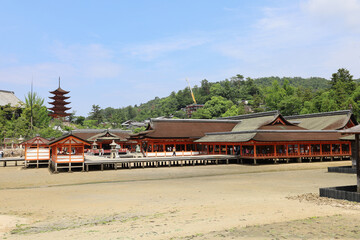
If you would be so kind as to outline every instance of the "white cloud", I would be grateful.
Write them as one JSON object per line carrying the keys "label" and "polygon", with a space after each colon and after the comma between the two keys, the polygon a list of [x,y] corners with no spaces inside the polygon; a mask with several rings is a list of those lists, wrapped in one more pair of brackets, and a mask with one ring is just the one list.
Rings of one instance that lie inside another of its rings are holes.
{"label": "white cloud", "polygon": [[23,65],[12,67],[4,68],[0,69],[0,82],[13,83],[22,85],[25,84],[30,84],[32,79],[34,80],[34,84],[38,86],[51,86],[54,84],[50,84],[50,81],[58,79],[59,76],[66,77],[70,77],[76,74],[76,69],[71,66],[71,65],[59,63],[38,63],[40,64],[27,65]]}
{"label": "white cloud", "polygon": [[115,59],[113,51],[99,44],[79,45],[75,45],[65,46],[62,44],[57,43],[51,50],[54,54],[60,61],[70,65],[75,66],[79,70],[79,74],[83,77],[92,79],[115,78],[119,76],[122,70],[122,65]]}
{"label": "white cloud", "polygon": [[153,43],[141,44],[133,46],[128,47],[128,51],[132,56],[140,58],[141,60],[148,61],[154,60],[154,59],[166,54],[172,52],[189,49],[195,47],[205,44],[207,40],[200,38],[176,38],[161,40]]}
{"label": "white cloud", "polygon": [[360,1],[350,0],[311,0],[278,8],[263,8],[263,15],[259,17],[249,35],[239,35],[225,42],[219,42],[213,47],[221,54],[235,60],[234,66],[230,66],[223,71],[248,74],[252,76],[267,76],[271,75],[288,76],[317,76],[328,77],[339,68],[344,67],[349,69],[353,75],[360,76],[360,69],[354,66],[359,62],[360,51],[359,46],[360,38],[359,34],[360,26]]}
{"label": "white cloud", "polygon": [[360,0],[310,0],[302,3],[302,8],[306,14],[307,13],[312,16],[315,21],[318,21],[332,28],[336,26],[340,28],[349,28],[354,31],[359,32],[360,22]]}

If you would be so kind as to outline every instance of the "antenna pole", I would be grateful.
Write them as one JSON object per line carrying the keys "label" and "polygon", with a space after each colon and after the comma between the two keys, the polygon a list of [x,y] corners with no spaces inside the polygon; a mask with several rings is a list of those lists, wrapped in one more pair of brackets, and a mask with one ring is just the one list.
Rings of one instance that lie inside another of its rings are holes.
{"label": "antenna pole", "polygon": [[194,102],[194,104],[198,104],[197,103],[195,99],[195,96],[194,95],[191,87],[189,82],[187,78],[186,79],[187,83],[188,83],[192,98]]}
{"label": "antenna pole", "polygon": [[33,79],[32,77],[31,87],[30,100],[31,116],[30,120],[31,124],[31,132],[33,129]]}

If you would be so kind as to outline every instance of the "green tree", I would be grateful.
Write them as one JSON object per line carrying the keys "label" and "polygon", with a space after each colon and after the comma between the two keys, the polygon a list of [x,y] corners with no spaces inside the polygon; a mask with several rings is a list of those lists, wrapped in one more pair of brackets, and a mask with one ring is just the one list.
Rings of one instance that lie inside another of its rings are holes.
{"label": "green tree", "polygon": [[98,125],[102,122],[104,117],[103,118],[103,114],[99,105],[94,105],[96,104],[92,105],[92,110],[89,114],[88,119],[90,120],[94,120],[96,121],[96,125]]}
{"label": "green tree", "polygon": [[198,110],[194,113],[193,112],[192,118],[215,118],[219,117],[224,113],[233,105],[232,101],[226,99],[220,96],[214,96],[207,102],[206,102],[203,108]]}

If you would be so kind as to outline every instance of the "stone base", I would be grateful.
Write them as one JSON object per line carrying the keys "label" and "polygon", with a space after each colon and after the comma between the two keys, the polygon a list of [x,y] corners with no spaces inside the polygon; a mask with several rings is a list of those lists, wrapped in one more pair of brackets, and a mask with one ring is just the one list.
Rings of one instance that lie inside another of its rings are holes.
{"label": "stone base", "polygon": [[356,169],[351,166],[342,166],[338,167],[328,167],[328,172],[346,173],[352,174],[356,174]]}
{"label": "stone base", "polygon": [[320,197],[325,197],[337,199],[341,199],[351,201],[360,202],[360,193],[357,192],[357,186],[355,185],[352,185],[348,186],[342,186],[326,188],[321,188],[319,189],[320,193]]}

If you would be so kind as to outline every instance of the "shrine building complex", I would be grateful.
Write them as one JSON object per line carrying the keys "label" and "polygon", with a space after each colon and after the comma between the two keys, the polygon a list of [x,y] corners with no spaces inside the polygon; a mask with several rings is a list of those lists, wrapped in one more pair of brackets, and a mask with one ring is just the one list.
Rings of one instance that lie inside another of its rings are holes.
{"label": "shrine building complex", "polygon": [[[340,131],[359,125],[350,109],[340,111],[292,116],[282,116],[279,111],[273,111],[249,114],[217,119],[151,119],[145,131],[135,134],[125,130],[115,129],[76,129],[50,142],[38,137],[24,142],[25,148],[25,159],[29,162],[49,161],[51,166],[65,165],[71,169],[71,167],[85,167],[87,156],[108,155],[114,150],[118,154],[130,154],[138,152],[143,160],[156,158],[161,159],[182,157],[199,156],[203,157],[226,156],[238,162],[261,163],[282,161],[286,162],[293,161],[297,162],[317,160],[350,159],[352,154],[352,143],[350,135],[341,135]],[[119,164],[124,159],[118,158]]]}

